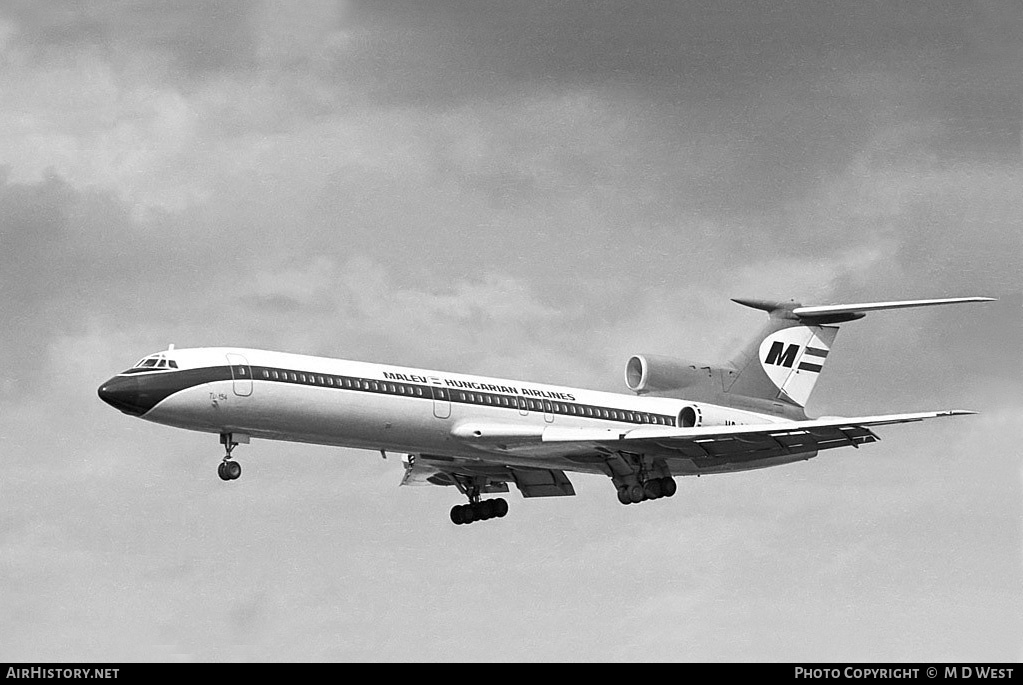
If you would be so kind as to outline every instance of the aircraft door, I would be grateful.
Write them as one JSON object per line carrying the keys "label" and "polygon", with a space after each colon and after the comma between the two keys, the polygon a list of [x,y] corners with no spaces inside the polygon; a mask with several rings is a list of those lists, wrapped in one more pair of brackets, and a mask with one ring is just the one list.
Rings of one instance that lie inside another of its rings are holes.
{"label": "aircraft door", "polygon": [[234,393],[239,396],[247,397],[252,394],[253,385],[251,369],[246,358],[242,355],[229,352],[226,356],[232,376]]}
{"label": "aircraft door", "polygon": [[450,417],[451,413],[450,390],[441,385],[439,380],[431,378],[431,388],[433,396],[433,408],[434,416],[440,419],[446,419]]}

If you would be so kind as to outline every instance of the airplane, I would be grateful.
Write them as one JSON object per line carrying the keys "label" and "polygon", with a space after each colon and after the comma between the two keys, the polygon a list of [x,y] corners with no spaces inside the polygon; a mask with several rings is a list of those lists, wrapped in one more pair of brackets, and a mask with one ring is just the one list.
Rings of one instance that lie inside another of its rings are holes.
{"label": "airplane", "polygon": [[874,311],[994,300],[988,296],[814,306],[760,299],[733,299],[736,303],[768,313],[767,325],[728,361],[714,365],[650,354],[634,354],[625,365],[625,381],[632,395],[391,365],[231,347],[173,349],[149,355],[98,387],[99,398],[126,414],[173,427],[218,434],[226,452],[217,470],[222,481],[236,480],[242,472],[232,450],[253,438],[317,444],[404,454],[402,485],[454,486],[469,502],[450,509],[450,521],[460,525],[507,515],[507,500],[482,496],[508,492],[512,482],[524,498],[575,495],[566,471],[609,476],[622,505],[674,496],[677,477],[745,471],[807,460],[827,449],[868,444],[879,440],[872,427],[977,413],[958,409],[870,416],[808,418],[804,408],[828,358],[840,324],[859,319]]}

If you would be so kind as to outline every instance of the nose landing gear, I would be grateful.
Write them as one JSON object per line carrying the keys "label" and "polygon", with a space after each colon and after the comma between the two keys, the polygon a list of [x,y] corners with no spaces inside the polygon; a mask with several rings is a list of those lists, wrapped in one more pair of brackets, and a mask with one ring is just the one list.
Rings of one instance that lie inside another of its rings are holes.
{"label": "nose landing gear", "polygon": [[248,436],[230,433],[221,433],[219,442],[225,446],[226,453],[221,463],[218,467],[218,475],[222,480],[227,481],[238,479],[241,474],[241,465],[237,462],[232,460],[232,451],[239,443],[248,443]]}

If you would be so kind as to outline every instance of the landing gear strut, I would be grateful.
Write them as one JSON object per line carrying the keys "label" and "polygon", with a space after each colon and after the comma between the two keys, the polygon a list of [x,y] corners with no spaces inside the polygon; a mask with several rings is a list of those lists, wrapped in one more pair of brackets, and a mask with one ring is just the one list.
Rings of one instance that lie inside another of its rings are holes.
{"label": "landing gear strut", "polygon": [[[220,435],[220,441],[225,447],[226,453],[221,463],[218,467],[218,474],[221,479],[225,481],[234,480],[240,477],[241,473],[241,467],[239,463],[232,460],[232,451],[239,443],[236,439],[235,435],[230,433],[225,433]],[[244,438],[242,441],[247,442]]]}
{"label": "landing gear strut", "polygon": [[480,483],[475,478],[471,481],[459,482],[460,488],[469,499],[469,503],[465,505],[455,505],[450,512],[451,521],[456,525],[467,524],[492,518],[500,518],[505,516],[509,511],[508,503],[502,498],[487,500],[480,500]]}

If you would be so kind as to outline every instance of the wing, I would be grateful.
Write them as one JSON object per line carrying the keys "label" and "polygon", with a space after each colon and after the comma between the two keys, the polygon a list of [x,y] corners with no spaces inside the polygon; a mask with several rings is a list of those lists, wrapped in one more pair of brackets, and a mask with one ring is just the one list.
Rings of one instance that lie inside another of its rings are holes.
{"label": "wing", "polygon": [[657,426],[585,428],[464,422],[453,429],[452,436],[474,447],[479,457],[471,458],[423,454],[404,457],[405,472],[401,485],[454,485],[464,492],[473,483],[484,493],[509,492],[508,483],[514,483],[525,497],[563,496],[576,494],[564,471],[608,474],[607,460],[617,454],[630,453],[664,460],[671,473],[681,475],[748,470],[811,458],[822,450],[846,446],[857,447],[880,440],[871,427],[922,421],[926,419],[977,413],[963,410],[953,410],[858,417],[827,417],[813,420],[744,425],[681,428]]}
{"label": "wing", "polygon": [[970,411],[951,410],[858,417],[827,417],[813,420],[744,425],[681,428],[654,426],[590,428],[556,427],[523,427],[503,425],[462,424],[453,431],[456,436],[495,456],[527,455],[552,464],[563,464],[565,460],[580,467],[572,470],[592,471],[596,461],[618,452],[634,453],[667,460],[673,472],[681,474],[750,469],[813,457],[821,450],[847,446],[855,447],[880,440],[871,427],[920,421],[931,418],[975,414]]}

